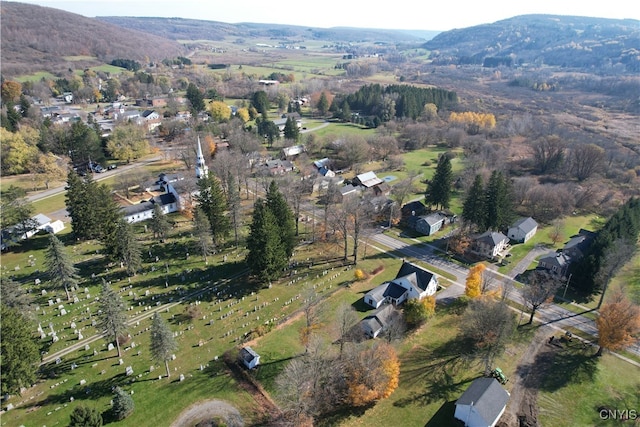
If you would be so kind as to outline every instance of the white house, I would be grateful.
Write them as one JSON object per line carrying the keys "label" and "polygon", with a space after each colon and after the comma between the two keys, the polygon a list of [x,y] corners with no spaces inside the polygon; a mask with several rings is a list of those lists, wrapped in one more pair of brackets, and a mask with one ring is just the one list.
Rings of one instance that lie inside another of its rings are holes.
{"label": "white house", "polygon": [[478,378],[472,382],[468,389],[464,392],[456,402],[455,409],[454,418],[462,422],[465,427],[494,427],[497,423],[504,412],[509,398],[509,394],[500,384],[495,378]]}
{"label": "white house", "polygon": [[500,232],[488,231],[475,238],[473,249],[476,253],[487,258],[495,258],[508,247],[509,238]]}
{"label": "white house", "polygon": [[122,207],[121,210],[126,221],[130,223],[134,223],[151,219],[153,217],[154,207],[155,204],[159,204],[163,213],[166,214],[178,211],[178,201],[173,193],[167,193],[154,197],[148,201],[144,201],[138,204]]}
{"label": "white house", "polygon": [[510,239],[516,242],[521,243],[526,243],[529,239],[533,237],[537,231],[538,224],[532,217],[526,217],[528,218],[523,218],[515,222],[508,230],[507,234]]}
{"label": "white house", "polygon": [[368,292],[364,297],[364,302],[370,306],[377,309],[384,303],[390,303],[397,306],[409,299],[422,299],[436,293],[438,285],[437,279],[435,275],[427,270],[419,266],[409,262],[404,261],[397,274],[396,278],[391,281],[382,284]]}
{"label": "white house", "polygon": [[239,358],[248,369],[252,369],[258,366],[260,362],[260,355],[254,351],[251,347],[247,346],[241,349],[239,354]]}

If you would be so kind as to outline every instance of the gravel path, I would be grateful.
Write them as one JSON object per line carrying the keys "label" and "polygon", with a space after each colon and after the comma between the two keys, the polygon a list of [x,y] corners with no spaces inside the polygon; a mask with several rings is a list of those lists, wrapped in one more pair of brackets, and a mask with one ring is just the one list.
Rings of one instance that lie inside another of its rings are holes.
{"label": "gravel path", "polygon": [[221,400],[214,399],[212,400],[204,401],[193,404],[179,415],[177,419],[171,424],[171,427],[192,427],[201,422],[209,421],[215,417],[220,418],[224,421],[227,426],[232,427],[240,427],[244,426],[244,422],[238,410],[233,406]]}

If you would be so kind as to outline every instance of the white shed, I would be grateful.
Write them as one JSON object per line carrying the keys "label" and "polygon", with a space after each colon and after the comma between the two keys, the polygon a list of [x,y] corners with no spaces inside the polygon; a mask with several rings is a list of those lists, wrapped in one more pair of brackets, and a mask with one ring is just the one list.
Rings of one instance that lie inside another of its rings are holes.
{"label": "white shed", "polygon": [[50,233],[55,234],[59,233],[61,231],[65,228],[64,222],[60,220],[56,220],[48,224],[44,227],[44,230]]}
{"label": "white shed", "polygon": [[240,351],[240,358],[244,364],[248,369],[252,369],[259,365],[260,361],[260,355],[254,351],[251,347],[247,346],[248,347],[243,347]]}

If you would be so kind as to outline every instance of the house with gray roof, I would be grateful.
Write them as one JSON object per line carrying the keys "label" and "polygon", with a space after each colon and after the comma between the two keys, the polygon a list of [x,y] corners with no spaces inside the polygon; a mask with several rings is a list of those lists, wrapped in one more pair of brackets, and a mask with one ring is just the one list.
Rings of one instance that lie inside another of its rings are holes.
{"label": "house with gray roof", "polygon": [[539,259],[538,264],[539,267],[548,271],[553,275],[561,278],[566,277],[567,272],[572,258],[562,251],[552,252],[546,255]]}
{"label": "house with gray roof", "polygon": [[428,215],[423,215],[417,218],[415,222],[415,230],[419,233],[424,235],[429,236],[435,233],[441,229],[447,220],[447,216],[439,212],[435,212]]}
{"label": "house with gray roof", "polygon": [[389,328],[400,315],[397,309],[392,305],[386,304],[361,321],[361,327],[366,336],[371,338],[375,338]]}
{"label": "house with gray roof", "polygon": [[481,256],[487,258],[494,258],[500,255],[508,246],[509,242],[509,238],[502,233],[488,230],[487,232],[481,234],[474,239],[472,247],[472,251]]}
{"label": "house with gray roof", "polygon": [[509,398],[509,394],[500,384],[495,378],[478,378],[472,382],[468,389],[464,392],[456,402],[455,408],[454,419],[461,421],[465,427],[494,427],[498,422],[505,410]]}
{"label": "house with gray roof", "polygon": [[507,234],[510,239],[518,243],[526,243],[529,239],[533,237],[537,231],[538,224],[532,217],[526,217],[528,218],[523,218],[515,222],[508,230]]}
{"label": "house with gray roof", "polygon": [[562,278],[566,278],[571,263],[580,260],[585,256],[587,251],[596,235],[596,233],[586,230],[580,229],[577,235],[573,236],[560,250],[548,254],[539,259],[538,267],[546,270],[553,275]]}
{"label": "house with gray roof", "polygon": [[365,294],[363,302],[376,309],[385,303],[389,303],[396,306],[400,305],[409,299],[421,299],[436,293],[438,285],[437,277],[429,271],[415,264],[404,261],[395,279],[384,283],[378,286]]}

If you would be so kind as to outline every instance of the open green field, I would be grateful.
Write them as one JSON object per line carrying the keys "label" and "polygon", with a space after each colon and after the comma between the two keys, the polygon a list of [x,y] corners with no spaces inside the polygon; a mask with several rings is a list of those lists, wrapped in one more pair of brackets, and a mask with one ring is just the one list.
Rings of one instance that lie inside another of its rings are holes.
{"label": "open green field", "polygon": [[57,77],[54,75],[50,73],[45,71],[35,73],[18,77],[15,80],[21,83],[23,83],[29,81],[34,82],[39,81],[43,79],[51,79],[55,80]]}

